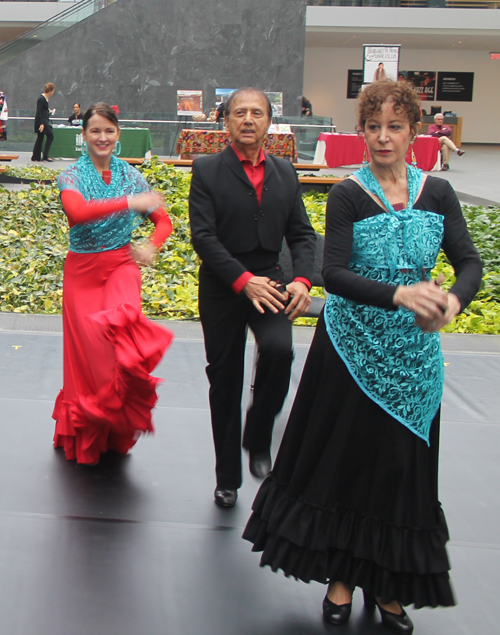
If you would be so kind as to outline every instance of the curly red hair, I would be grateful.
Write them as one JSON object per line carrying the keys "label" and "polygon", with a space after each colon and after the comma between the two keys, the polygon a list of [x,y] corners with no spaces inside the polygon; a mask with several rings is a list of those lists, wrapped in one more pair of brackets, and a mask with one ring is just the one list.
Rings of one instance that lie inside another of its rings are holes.
{"label": "curly red hair", "polygon": [[361,129],[364,130],[366,121],[373,116],[375,112],[380,112],[383,104],[389,100],[393,103],[394,110],[397,114],[404,113],[408,118],[412,132],[416,135],[418,130],[418,124],[421,118],[421,110],[419,98],[415,90],[411,84],[405,81],[395,81],[388,79],[372,82],[360,94],[358,98],[358,122]]}

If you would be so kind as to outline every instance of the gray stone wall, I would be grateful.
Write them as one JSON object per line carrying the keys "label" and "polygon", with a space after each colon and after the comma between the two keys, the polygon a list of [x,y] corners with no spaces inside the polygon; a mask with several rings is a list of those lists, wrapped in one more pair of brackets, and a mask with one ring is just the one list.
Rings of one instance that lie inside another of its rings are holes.
{"label": "gray stone wall", "polygon": [[253,85],[267,90],[284,92],[284,115],[298,115],[303,83],[306,0],[120,0],[91,17],[25,52],[0,67],[0,88],[7,94],[10,112],[32,111],[45,82],[52,81],[58,85],[50,107],[56,107],[59,115],[70,114],[73,102],[80,102],[84,108],[97,100],[119,105],[121,113],[152,118],[176,112],[176,89],[204,89],[204,108],[207,113],[213,104],[216,87],[229,88]]}

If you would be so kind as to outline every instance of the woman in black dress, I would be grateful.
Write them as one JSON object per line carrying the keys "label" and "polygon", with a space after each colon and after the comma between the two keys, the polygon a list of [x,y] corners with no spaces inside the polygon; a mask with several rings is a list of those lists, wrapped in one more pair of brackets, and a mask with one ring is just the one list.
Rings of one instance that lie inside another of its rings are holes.
{"label": "woman in black dress", "polygon": [[[414,626],[402,606],[413,604],[416,608],[454,605],[446,546],[448,532],[437,489],[440,407],[443,379],[443,365],[438,331],[470,303],[481,283],[481,262],[471,240],[455,194],[447,181],[427,176],[405,162],[405,155],[419,128],[420,107],[416,93],[408,83],[386,80],[369,85],[359,98],[359,121],[372,161],[332,190],[328,199],[323,277],[329,297],[313,341],[274,468],[258,492],[244,537],[254,543],[254,551],[263,551],[261,563],[298,579],[330,584],[323,605],[324,620],[339,625],[350,619],[352,593],[357,585],[364,590],[366,608],[378,606],[384,625],[399,634],[411,633]],[[429,275],[441,247],[456,270],[456,282],[447,294]]]}

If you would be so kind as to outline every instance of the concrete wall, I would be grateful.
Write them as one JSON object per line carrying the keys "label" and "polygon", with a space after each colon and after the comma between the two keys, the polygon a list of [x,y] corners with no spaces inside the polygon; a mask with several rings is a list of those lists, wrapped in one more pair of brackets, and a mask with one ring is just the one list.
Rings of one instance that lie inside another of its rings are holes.
{"label": "concrete wall", "polygon": [[[430,112],[430,105],[441,105],[443,110],[450,110],[463,117],[462,141],[478,143],[500,143],[499,105],[500,101],[500,62],[491,60],[487,51],[457,51],[403,49],[401,53],[400,70],[448,71],[474,72],[474,85],[473,102],[450,102],[442,101],[428,102],[424,107]],[[347,69],[362,69],[362,48],[334,48],[306,47],[305,62],[304,93],[312,103],[315,114],[332,117],[337,129],[343,131],[353,131],[356,123],[356,100],[347,100]]]}
{"label": "concrete wall", "polygon": [[45,82],[52,81],[58,86],[50,104],[60,112],[71,112],[71,105],[77,100],[84,107],[100,99],[119,106],[121,112],[158,116],[176,111],[176,89],[204,89],[205,110],[213,106],[215,87],[230,88],[245,85],[254,85],[266,90],[283,91],[285,115],[298,115],[303,81],[306,0],[157,0],[120,0],[109,7],[0,66],[0,85],[8,97],[10,111],[27,109],[32,111]]}

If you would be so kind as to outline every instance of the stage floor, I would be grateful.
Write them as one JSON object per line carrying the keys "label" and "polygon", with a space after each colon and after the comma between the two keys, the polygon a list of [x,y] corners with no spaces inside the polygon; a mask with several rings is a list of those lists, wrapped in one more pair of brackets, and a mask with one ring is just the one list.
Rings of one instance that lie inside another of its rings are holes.
{"label": "stage floor", "polygon": [[[360,591],[356,591],[350,624],[335,628],[322,623],[320,606],[326,589],[318,584],[303,584],[258,567],[259,557],[241,537],[258,484],[245,467],[245,480],[236,509],[224,511],[213,504],[214,464],[209,416],[203,340],[197,323],[170,323],[177,337],[156,375],[165,378],[155,414],[156,435],[141,439],[128,457],[103,460],[97,467],[79,467],[52,448],[53,422],[50,415],[62,380],[62,338],[60,317],[4,314],[0,316],[0,615],[0,633],[8,635],[316,635],[325,634],[382,635],[377,616],[364,613]],[[452,539],[449,547],[458,606],[452,609],[409,611],[419,635],[463,635],[494,633],[498,627],[497,587],[500,565],[500,336],[444,335],[446,382],[443,409],[440,492]],[[297,328],[296,352],[290,396],[275,429],[274,451],[278,446],[312,335],[312,329]],[[247,369],[253,364],[253,346],[250,341],[247,351]]]}

